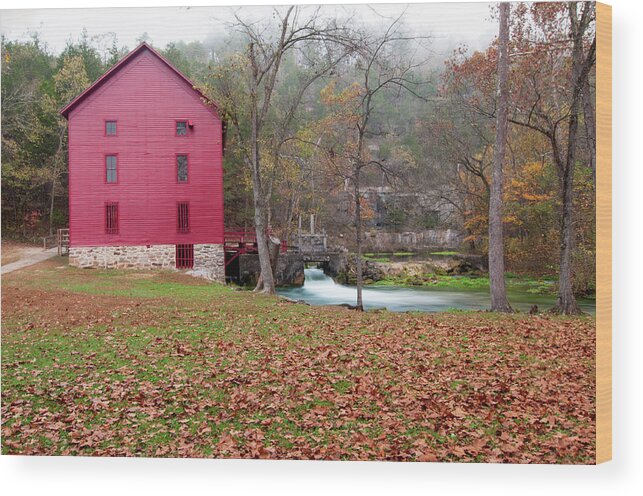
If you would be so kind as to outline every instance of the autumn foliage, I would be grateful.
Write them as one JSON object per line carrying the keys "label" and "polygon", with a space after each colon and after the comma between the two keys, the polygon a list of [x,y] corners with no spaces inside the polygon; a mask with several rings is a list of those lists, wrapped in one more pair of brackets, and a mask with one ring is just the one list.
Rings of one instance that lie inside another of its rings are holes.
{"label": "autumn foliage", "polygon": [[[574,87],[569,83],[572,68],[570,28],[567,3],[512,4],[510,47],[510,85],[508,154],[505,165],[505,248],[509,271],[556,275],[558,269],[565,174],[564,156],[568,138],[567,129],[572,110],[569,104]],[[494,42],[487,50],[470,53],[464,48],[456,50],[446,64],[440,91],[441,100],[434,113],[427,121],[429,135],[440,147],[443,157],[452,164],[453,173],[444,181],[452,186],[444,188],[451,200],[459,203],[468,241],[474,249],[485,249],[492,149],[493,121],[496,111],[496,94],[497,46]],[[591,94],[594,75],[590,70],[588,88],[583,89],[587,104],[576,118],[580,120],[573,180],[573,246],[574,288],[577,295],[594,292],[595,224],[595,145],[591,131],[594,119]],[[583,39],[586,52],[590,50],[594,26],[590,23]]]}

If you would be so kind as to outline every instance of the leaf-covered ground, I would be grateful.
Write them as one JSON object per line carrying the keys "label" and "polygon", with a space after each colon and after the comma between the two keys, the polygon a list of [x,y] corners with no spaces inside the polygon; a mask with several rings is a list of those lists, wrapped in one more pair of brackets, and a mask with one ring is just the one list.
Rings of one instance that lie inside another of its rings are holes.
{"label": "leaf-covered ground", "polygon": [[59,258],[2,277],[2,453],[11,454],[277,458],[365,460],[593,463],[595,454],[595,324],[594,319],[478,313],[429,314],[359,313],[339,308],[310,307],[227,288],[170,272],[125,272],[72,269]]}

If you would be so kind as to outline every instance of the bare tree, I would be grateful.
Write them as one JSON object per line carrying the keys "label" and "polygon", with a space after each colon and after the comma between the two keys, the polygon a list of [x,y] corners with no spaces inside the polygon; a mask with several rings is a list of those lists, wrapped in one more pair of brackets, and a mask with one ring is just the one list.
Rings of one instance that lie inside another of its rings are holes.
{"label": "bare tree", "polygon": [[509,23],[510,3],[503,2],[499,4],[499,29],[497,75],[497,101],[496,134],[493,158],[492,180],[490,186],[489,209],[489,247],[488,252],[491,306],[491,311],[506,312],[511,312],[512,309],[507,299],[504,275],[505,266],[504,259],[503,219],[503,168],[507,138],[508,125],[509,83],[508,79],[509,61],[508,47],[509,43]]}
{"label": "bare tree", "polygon": [[[316,11],[302,20],[302,9],[292,6],[282,13],[276,8],[273,16],[278,19],[278,32],[274,33],[263,23],[244,20],[236,13],[233,29],[242,35],[247,43],[243,56],[232,65],[231,70],[237,72],[237,77],[217,77],[221,83],[218,87],[217,96],[241,148],[244,162],[250,167],[253,189],[254,222],[256,233],[261,273],[256,290],[272,294],[275,290],[275,280],[269,244],[279,244],[279,240],[270,234],[269,211],[270,185],[265,183],[262,162],[265,156],[263,149],[272,141],[272,160],[278,160],[280,147],[285,138],[281,132],[267,137],[267,127],[282,65],[287,54],[302,44],[313,42],[332,42],[347,45],[346,28],[338,25],[335,20],[322,20]],[[285,115],[283,125],[287,130],[304,93],[314,79],[320,77],[331,67],[327,65],[313,73],[310,79],[304,82]]]}
{"label": "bare tree", "polygon": [[555,160],[557,164],[562,185],[563,207],[561,226],[561,241],[559,291],[555,311],[564,314],[576,314],[581,313],[573,293],[572,280],[572,253],[574,236],[573,221],[573,178],[578,145],[577,141],[578,121],[582,96],[591,68],[595,62],[596,41],[595,37],[586,55],[583,41],[587,30],[592,20],[592,7],[590,3],[585,4],[579,20],[576,2],[568,2],[571,27],[572,47],[572,58],[570,114],[569,118],[566,157],[555,154]]}
{"label": "bare tree", "polygon": [[367,168],[377,168],[386,176],[396,175],[383,161],[376,160],[369,155],[367,148],[368,139],[379,134],[374,128],[373,119],[378,107],[377,96],[387,91],[406,92],[420,99],[426,99],[419,92],[423,82],[414,78],[414,71],[423,65],[424,61],[414,62],[414,55],[399,49],[399,45],[422,39],[421,37],[406,36],[399,31],[403,14],[391,21],[383,35],[363,33],[360,37],[355,39],[354,68],[356,82],[351,88],[354,92],[354,98],[349,99],[348,105],[352,107],[348,113],[348,129],[350,146],[346,147],[347,168],[336,169],[347,187],[346,191],[350,194],[353,205],[353,222],[356,251],[356,284],[357,290],[356,309],[363,311],[363,266],[362,257],[363,235],[363,176]]}

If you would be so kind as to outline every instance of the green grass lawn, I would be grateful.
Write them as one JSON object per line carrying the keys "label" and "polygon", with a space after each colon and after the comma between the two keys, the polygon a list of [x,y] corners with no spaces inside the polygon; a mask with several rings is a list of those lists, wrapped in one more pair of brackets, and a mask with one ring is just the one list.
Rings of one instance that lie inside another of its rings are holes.
{"label": "green grass lawn", "polygon": [[399,257],[410,257],[416,254],[413,252],[391,252],[387,253],[364,253],[362,256],[363,259],[369,261],[385,263],[391,262],[392,258]]}
{"label": "green grass lawn", "polygon": [[[435,274],[426,274],[421,276],[416,275],[412,276],[403,275],[397,276],[388,276],[384,279],[374,282],[373,285],[378,286],[421,286],[432,287],[455,290],[470,290],[485,291],[489,289],[489,277],[485,275],[483,276],[459,276]],[[510,274],[505,279],[508,290],[520,291],[528,293],[548,295],[556,294],[556,285],[555,281],[548,279],[536,279],[525,276],[521,276]]]}
{"label": "green grass lawn", "polygon": [[73,269],[62,259],[54,259],[2,277],[2,454],[84,455],[322,459],[593,463],[595,451],[594,319],[462,312],[451,314],[396,314],[382,311],[359,313],[340,308],[311,307],[210,283],[172,272],[131,272]]}

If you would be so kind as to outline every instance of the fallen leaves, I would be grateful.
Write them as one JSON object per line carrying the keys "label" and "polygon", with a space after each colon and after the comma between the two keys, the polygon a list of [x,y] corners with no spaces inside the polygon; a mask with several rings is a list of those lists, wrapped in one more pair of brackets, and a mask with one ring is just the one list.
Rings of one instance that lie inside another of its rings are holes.
{"label": "fallen leaves", "polygon": [[[482,313],[429,315],[349,312],[336,309],[286,305],[273,298],[219,289],[216,298],[209,297],[212,286],[195,284],[170,275],[172,296],[127,297],[120,294],[90,292],[35,288],[17,274],[3,281],[2,414],[3,454],[71,454],[117,456],[157,456],[493,462],[536,463],[552,462],[593,463],[595,447],[594,320],[545,316],[495,316]],[[119,274],[109,275],[110,284],[123,283],[140,292],[150,284],[166,285],[168,276],[162,273],[138,280]],[[89,284],[101,275],[90,271],[70,271],[74,284],[80,276]],[[66,278],[62,272],[45,273],[39,277]]]}

